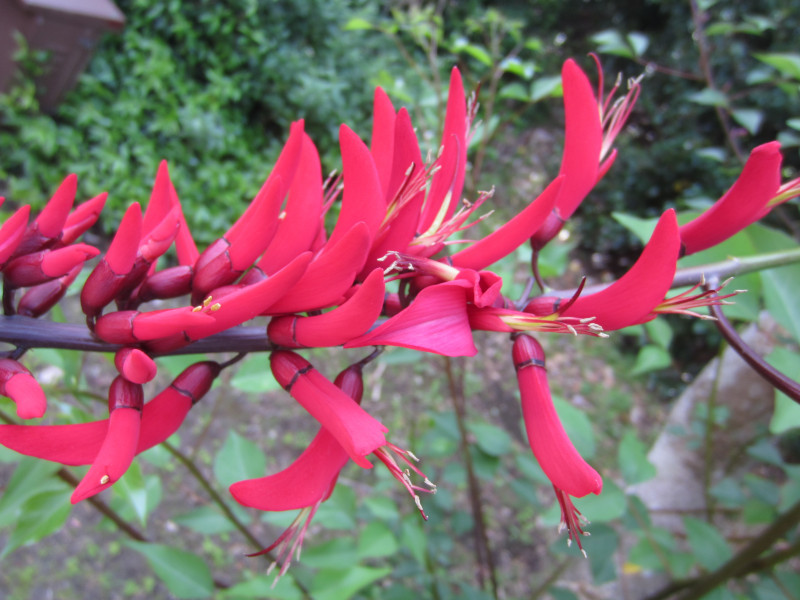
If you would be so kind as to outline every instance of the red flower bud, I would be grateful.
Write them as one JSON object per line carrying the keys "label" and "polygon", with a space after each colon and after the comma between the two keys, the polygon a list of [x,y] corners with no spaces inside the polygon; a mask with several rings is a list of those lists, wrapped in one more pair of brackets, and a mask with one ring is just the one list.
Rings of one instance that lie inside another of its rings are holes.
{"label": "red flower bud", "polygon": [[27,287],[37,285],[58,277],[65,275],[76,266],[96,256],[100,252],[96,248],[83,244],[76,244],[52,250],[43,250],[15,258],[5,267],[4,274],[7,282],[13,287]]}
{"label": "red flower bud", "polygon": [[38,383],[32,375],[23,365],[12,359],[0,358],[0,393],[12,399],[17,404],[17,415],[23,419],[38,418],[43,416],[46,411],[46,397]]}
{"label": "red flower bud", "polygon": [[149,356],[139,349],[131,348],[124,348],[117,351],[115,355],[115,365],[119,373],[127,380],[136,384],[142,384],[151,381],[155,376],[157,372],[157,367],[154,361]]}

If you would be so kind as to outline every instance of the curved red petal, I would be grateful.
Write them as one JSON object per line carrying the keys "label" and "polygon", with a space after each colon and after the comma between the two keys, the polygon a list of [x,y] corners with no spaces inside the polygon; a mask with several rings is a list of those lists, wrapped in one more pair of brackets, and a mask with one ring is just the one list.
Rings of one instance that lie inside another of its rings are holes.
{"label": "curved red petal", "polygon": [[780,142],[771,142],[757,147],[751,153],[737,180],[727,192],[705,212],[680,228],[680,234],[684,249],[685,256],[713,246],[725,240],[763,216],[764,208],[777,191],[781,182],[781,168]]}
{"label": "curved red petal", "polygon": [[565,142],[559,174],[566,176],[556,204],[562,218],[566,219],[571,216],[598,180],[598,176],[603,134],[597,100],[587,77],[574,60],[570,59],[564,63],[562,70],[562,79],[565,114]]}
{"label": "curved red petal", "polygon": [[663,300],[673,281],[681,242],[674,209],[669,209],[662,215],[648,243],[634,265],[618,280],[600,292],[578,298],[560,315],[581,318],[596,317],[596,323],[602,326],[604,330],[615,330],[647,321],[653,309]]}
{"label": "curved red petal", "polygon": [[564,183],[564,177],[559,176],[545,188],[539,196],[524,209],[497,230],[466,248],[458,252],[451,257],[452,265],[459,268],[468,268],[476,270],[483,269],[507,255],[526,241],[540,228],[552,211]]}
{"label": "curved red petal", "polygon": [[142,411],[131,408],[117,408],[111,412],[108,422],[108,429],[102,445],[89,470],[72,494],[70,501],[74,504],[96,494],[110,486],[120,478],[127,470],[135,456],[142,416]]}
{"label": "curved red petal", "polygon": [[472,338],[466,307],[466,287],[470,286],[469,282],[457,280],[438,284],[423,289],[409,306],[371,331],[345,344],[344,348],[351,348],[375,345],[397,346],[449,356],[472,356],[478,353]]}
{"label": "curved red petal", "polygon": [[530,446],[543,471],[555,486],[572,496],[582,497],[590,493],[599,494],[602,489],[602,478],[578,453],[563,427],[553,404],[544,366],[544,354],[538,342],[529,336],[521,335],[514,340],[513,356],[518,379],[524,420]]}

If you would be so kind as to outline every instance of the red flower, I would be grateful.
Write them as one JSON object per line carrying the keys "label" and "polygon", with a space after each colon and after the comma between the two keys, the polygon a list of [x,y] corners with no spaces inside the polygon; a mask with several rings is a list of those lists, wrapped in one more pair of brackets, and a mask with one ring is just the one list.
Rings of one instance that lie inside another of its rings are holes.
{"label": "red flower", "polygon": [[372,468],[371,464],[365,457],[387,443],[383,434],[389,430],[366,412],[346,394],[316,370],[310,363],[294,352],[286,351],[275,351],[270,356],[270,365],[275,378],[285,390],[307,410],[337,441],[357,464],[364,468]]}
{"label": "red flower", "polygon": [[781,163],[780,144],[775,141],[756,147],[751,153],[739,177],[730,189],[705,212],[680,228],[680,235],[683,246],[682,255],[688,255],[708,248],[720,243],[766,215],[771,208],[770,201],[778,194],[781,181],[780,170]]}
{"label": "red flower", "polygon": [[[595,318],[594,322],[601,326],[604,331],[619,329],[654,319],[653,309],[662,302],[673,281],[680,247],[680,240],[675,212],[671,208],[662,215],[648,243],[634,265],[618,280],[606,288],[596,293],[580,296],[565,309],[559,310],[556,304],[550,312],[557,312],[562,317]],[[547,314],[538,310],[535,314]]]}
{"label": "red flower", "polygon": [[530,446],[543,471],[554,486],[562,511],[562,526],[568,529],[570,542],[574,539],[583,552],[579,536],[583,533],[581,516],[571,503],[570,496],[581,497],[591,493],[598,494],[602,491],[602,478],[592,467],[585,462],[569,439],[554,408],[547,380],[543,348],[535,339],[525,334],[515,337],[512,355],[518,379],[524,420]]}
{"label": "red flower", "polygon": [[449,356],[474,356],[477,352],[472,337],[466,310],[466,289],[473,286],[468,282],[461,279],[425,287],[415,298],[410,305],[371,331],[345,344],[344,348],[351,348],[375,345],[399,346]]}
{"label": "red flower", "polygon": [[25,367],[15,360],[7,358],[0,358],[0,393],[12,399],[16,404],[17,415],[23,419],[39,418],[45,414],[47,405],[45,394],[32,374]]}

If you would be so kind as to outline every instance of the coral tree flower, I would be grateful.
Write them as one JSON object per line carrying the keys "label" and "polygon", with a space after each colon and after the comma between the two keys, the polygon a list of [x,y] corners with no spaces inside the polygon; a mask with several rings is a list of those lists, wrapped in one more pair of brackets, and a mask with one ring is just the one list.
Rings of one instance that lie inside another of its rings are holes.
{"label": "coral tree flower", "polygon": [[[299,561],[303,538],[319,506],[331,496],[341,470],[349,460],[348,453],[328,430],[322,427],[302,454],[284,470],[269,476],[242,481],[232,484],[229,489],[233,496],[240,504],[265,511],[302,510],[290,525],[269,547],[250,556],[265,554],[278,547],[278,558],[269,568],[269,573],[277,564],[281,565],[278,577],[282,576],[289,567],[294,554]],[[404,486],[412,496],[423,518],[428,519],[421,507],[421,502],[416,492],[433,493],[436,488],[414,464],[414,455],[392,444],[387,444],[375,451],[375,455]],[[334,385],[350,398],[356,405],[360,404],[363,394],[362,363],[355,363],[337,375]],[[408,468],[423,478],[428,488],[422,488],[411,483]],[[392,452],[405,463],[405,469],[400,467]]]}
{"label": "coral tree flower", "polygon": [[370,415],[341,390],[321,374],[307,361],[298,354],[288,351],[275,351],[270,356],[270,365],[276,380],[334,437],[356,464],[364,468],[371,468],[371,464],[365,457],[387,443],[384,434],[389,430]]}
{"label": "coral tree flower", "polygon": [[6,358],[0,358],[0,393],[12,399],[16,404],[17,416],[23,419],[39,418],[45,414],[47,405],[45,394],[34,377],[25,367],[15,360]]}
{"label": "coral tree flower", "polygon": [[128,381],[119,375],[112,383],[109,389],[109,416],[106,436],[89,470],[74,491],[71,498],[73,504],[92,496],[109,487],[121,477],[127,470],[135,456],[138,443],[142,416],[143,398],[142,386]]}
{"label": "coral tree flower", "polygon": [[680,245],[679,231],[674,210],[670,209],[662,215],[651,237],[637,261],[620,279],[599,292],[578,297],[565,308],[559,309],[560,299],[543,297],[533,300],[525,310],[541,316],[557,312],[561,317],[595,318],[594,323],[601,326],[604,331],[619,329],[648,321],[656,316],[653,311],[662,302],[674,279]]}
{"label": "coral tree flower", "polygon": [[568,530],[570,543],[574,539],[583,553],[579,535],[583,535],[581,514],[572,504],[570,497],[582,497],[591,493],[598,494],[602,491],[602,478],[592,467],[585,462],[569,439],[554,408],[547,379],[544,350],[535,339],[526,335],[518,335],[514,340],[512,355],[518,379],[524,420],[529,442],[534,455],[553,486],[562,509],[562,527]]}
{"label": "coral tree flower", "polygon": [[757,147],[752,151],[740,175],[730,189],[705,212],[680,228],[680,235],[683,246],[682,255],[688,255],[711,247],[720,243],[766,215],[771,209],[770,201],[778,194],[781,181],[780,169],[782,160],[779,142],[771,142]]}

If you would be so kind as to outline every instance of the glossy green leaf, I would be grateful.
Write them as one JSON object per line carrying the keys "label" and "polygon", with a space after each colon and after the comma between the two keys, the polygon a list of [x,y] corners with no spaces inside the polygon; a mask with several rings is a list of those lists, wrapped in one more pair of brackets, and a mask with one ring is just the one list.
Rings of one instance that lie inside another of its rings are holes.
{"label": "glossy green leaf", "polygon": [[311,591],[315,600],[347,600],[360,590],[387,576],[392,572],[392,568],[378,568],[357,565],[345,570],[324,570],[317,574],[312,581]]}
{"label": "glossy green leaf", "polygon": [[618,463],[624,479],[626,483],[631,484],[639,483],[650,479],[656,475],[656,469],[649,461],[647,457],[648,448],[643,442],[639,440],[634,430],[630,429],[625,431],[618,447]]}
{"label": "glossy green leaf", "polygon": [[498,457],[508,453],[512,447],[512,440],[508,433],[503,429],[490,423],[482,422],[469,422],[466,427],[475,437],[476,443],[479,448],[491,456]]}
{"label": "glossy green leaf", "polygon": [[650,238],[658,222],[658,218],[653,218],[643,219],[624,213],[616,212],[612,212],[612,217],[619,223],[638,237],[638,239],[645,245]]}
{"label": "glossy green leaf", "polygon": [[205,562],[197,555],[181,549],[165,545],[130,541],[124,541],[125,545],[143,555],[155,573],[160,578],[175,597],[182,599],[209,598],[212,594],[214,589],[212,577],[209,569]]}
{"label": "glossy green leaf", "polygon": [[20,513],[13,531],[9,536],[5,546],[0,554],[0,558],[26,543],[38,542],[45,537],[60,530],[63,526],[72,508],[69,498],[72,490],[62,485],[62,489],[45,491],[29,497],[21,507]]}
{"label": "glossy green leaf", "polygon": [[794,53],[755,53],[754,57],[778,70],[784,76],[800,81],[800,54]]}
{"label": "glossy green leaf", "polygon": [[582,498],[578,498],[574,499],[574,504],[589,521],[597,523],[611,521],[619,518],[626,512],[626,502],[624,492],[610,478],[604,479],[602,492],[598,495],[590,494]]}
{"label": "glossy green leaf", "polygon": [[44,492],[64,489],[66,484],[54,477],[54,473],[61,467],[57,464],[26,456],[21,459],[5,487],[3,495],[0,499],[0,526],[7,525],[16,521],[23,505],[31,498]]}
{"label": "glossy green leaf", "polygon": [[691,517],[684,517],[683,521],[689,543],[696,561],[706,569],[710,571],[719,567],[732,556],[732,552],[727,542],[718,529],[714,526],[705,521]]}
{"label": "glossy green leaf", "polygon": [[390,556],[397,552],[399,547],[396,539],[394,535],[387,525],[379,521],[370,521],[361,532],[358,539],[358,555],[359,559],[365,559]]}
{"label": "glossy green leaf", "polygon": [[217,595],[220,599],[231,600],[251,599],[263,600],[268,593],[269,600],[302,600],[303,596],[290,575],[281,578],[275,583],[276,576],[274,573],[270,575],[258,575],[235,585]]}
{"label": "glossy green leaf", "polygon": [[764,288],[765,303],[772,316],[794,337],[795,341],[800,341],[800,301],[800,265],[791,265],[761,272],[761,278]]}
{"label": "glossy green leaf", "polygon": [[[769,427],[770,432],[777,435],[791,429],[800,427],[800,406],[784,394],[776,389],[774,410]],[[789,377],[797,380],[797,375],[800,371],[800,353],[785,348],[777,348],[765,359],[774,367]]]}
{"label": "glossy green leaf", "polygon": [[545,98],[554,97],[561,97],[563,94],[563,90],[560,76],[553,76],[537,77],[531,85],[530,97],[532,101],[536,102]]}
{"label": "glossy green leaf", "polygon": [[640,375],[668,367],[672,361],[670,353],[662,347],[650,344],[644,346],[639,350],[633,370],[631,371],[631,375]]}
{"label": "glossy green leaf", "polygon": [[231,430],[222,448],[218,451],[214,461],[214,474],[221,485],[226,488],[237,481],[264,476],[266,471],[266,461],[263,451],[255,444]]}
{"label": "glossy green leaf", "polygon": [[687,99],[692,102],[705,106],[724,107],[728,106],[728,97],[722,92],[715,89],[706,88],[698,92],[692,93],[687,95]]}
{"label": "glossy green leaf", "polygon": [[235,388],[242,391],[250,393],[261,393],[281,389],[279,383],[274,379],[264,356],[255,352],[254,354],[242,361],[231,381],[231,385]]}
{"label": "glossy green leaf", "polygon": [[755,135],[759,130],[763,121],[764,117],[763,111],[756,109],[734,109],[731,113],[732,118],[743,127],[752,135]]}

